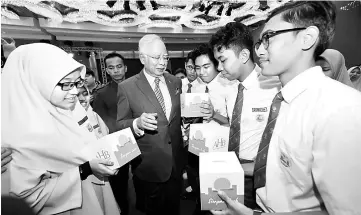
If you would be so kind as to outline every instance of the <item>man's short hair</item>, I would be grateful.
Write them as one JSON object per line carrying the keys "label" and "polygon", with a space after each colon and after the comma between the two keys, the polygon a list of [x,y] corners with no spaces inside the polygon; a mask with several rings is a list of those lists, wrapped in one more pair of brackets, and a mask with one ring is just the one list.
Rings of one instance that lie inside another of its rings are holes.
{"label": "man's short hair", "polygon": [[201,45],[197,47],[194,51],[194,56],[193,54],[194,60],[195,63],[196,58],[202,55],[207,55],[209,58],[213,63],[216,69],[218,68],[218,62],[215,58],[213,52],[213,51],[209,45],[207,44],[201,44]]}
{"label": "man's short hair", "polygon": [[195,59],[194,56],[194,50],[190,51],[187,55],[186,60],[185,58],[185,63],[188,63],[189,60],[192,60],[194,64]]}
{"label": "man's short hair", "polygon": [[266,21],[268,22],[271,18],[279,14],[282,14],[281,17],[284,21],[292,24],[296,27],[303,27],[316,26],[319,30],[319,40],[315,50],[314,56],[315,58],[322,54],[329,46],[333,39],[335,33],[336,11],[335,5],[329,1],[297,1],[293,2],[289,2],[271,12]]}
{"label": "man's short hair", "polygon": [[115,52],[113,52],[109,53],[108,55],[106,55],[104,59],[105,64],[106,68],[107,66],[106,60],[111,58],[118,57],[122,59],[124,66],[125,64],[125,59],[122,55]]}
{"label": "man's short hair", "polygon": [[91,75],[89,76],[95,77],[95,75],[94,71],[90,70],[92,69],[86,68],[86,75]]}
{"label": "man's short hair", "polygon": [[174,74],[175,75],[179,73],[181,73],[185,75],[186,77],[187,75],[185,69],[181,68],[180,68],[176,69],[176,70]]}
{"label": "man's short hair", "polygon": [[139,52],[145,51],[144,50],[147,46],[147,45],[152,43],[154,41],[158,40],[162,41],[161,37],[157,36],[159,35],[153,34],[148,34],[144,36],[139,40],[138,48]]}
{"label": "man's short hair", "polygon": [[251,33],[248,27],[245,25],[239,22],[230,22],[224,26],[219,29],[211,38],[209,42],[210,45],[213,51],[216,48],[218,51],[223,47],[232,49],[235,53],[238,56],[241,51],[241,50],[245,49],[249,50],[250,54],[250,58],[253,62],[253,54],[254,50],[253,43],[253,38]]}

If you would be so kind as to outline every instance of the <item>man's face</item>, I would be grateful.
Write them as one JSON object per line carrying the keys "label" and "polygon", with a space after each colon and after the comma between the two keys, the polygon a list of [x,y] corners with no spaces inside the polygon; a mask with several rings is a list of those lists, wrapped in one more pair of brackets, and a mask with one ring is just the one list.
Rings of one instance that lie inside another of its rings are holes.
{"label": "man's face", "polygon": [[162,76],[164,73],[168,63],[169,57],[164,43],[160,40],[155,40],[150,44],[148,44],[146,48],[143,47],[144,50],[141,51],[141,54],[140,59],[145,68],[146,72],[152,76],[157,77]]}
{"label": "man's face", "polygon": [[185,63],[185,66],[187,77],[189,81],[189,82],[193,82],[197,77],[197,73],[196,73],[194,64],[192,59],[189,59],[188,62]]}
{"label": "man's face", "polygon": [[242,62],[232,49],[227,49],[224,47],[220,47],[222,48],[218,50],[218,48],[214,48],[214,55],[215,57],[218,61],[218,71],[222,73],[223,76],[229,80],[234,80],[239,78],[242,72]]}
{"label": "man's face", "polygon": [[[296,63],[299,58],[302,51],[302,47],[300,47],[300,38],[298,33],[295,37],[295,32],[287,32],[269,38],[269,44],[267,49],[262,43],[256,51],[257,55],[260,59],[260,65],[262,68],[262,74],[268,76],[278,76],[284,73],[290,69],[292,65]],[[279,14],[270,19],[266,24],[260,36],[261,37],[266,33],[270,31],[275,31],[296,28],[290,23],[286,22],[281,19],[281,14]]]}
{"label": "man's face", "polygon": [[85,77],[85,82],[84,82],[86,86],[94,86],[95,84],[95,77],[89,74],[86,74]]}
{"label": "man's face", "polygon": [[218,74],[218,72],[215,67],[215,66],[211,60],[209,59],[208,55],[201,55],[196,58],[195,63],[196,72],[198,76],[202,81],[206,83],[210,83]]}
{"label": "man's face", "polygon": [[127,70],[126,66],[124,64],[123,60],[119,57],[114,57],[106,60],[106,64],[107,66],[106,70],[109,75],[110,75],[112,79],[116,81],[120,81],[124,80],[125,74]]}

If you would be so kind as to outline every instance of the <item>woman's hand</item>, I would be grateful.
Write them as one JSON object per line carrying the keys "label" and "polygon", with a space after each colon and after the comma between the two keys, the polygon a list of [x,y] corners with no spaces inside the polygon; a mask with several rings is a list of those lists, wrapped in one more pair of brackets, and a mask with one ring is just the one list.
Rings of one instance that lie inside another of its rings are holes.
{"label": "woman's hand", "polygon": [[111,176],[116,174],[117,171],[116,170],[112,170],[108,167],[114,165],[113,162],[103,159],[94,159],[90,161],[89,162],[89,163],[93,173],[93,175],[101,179],[105,177]]}

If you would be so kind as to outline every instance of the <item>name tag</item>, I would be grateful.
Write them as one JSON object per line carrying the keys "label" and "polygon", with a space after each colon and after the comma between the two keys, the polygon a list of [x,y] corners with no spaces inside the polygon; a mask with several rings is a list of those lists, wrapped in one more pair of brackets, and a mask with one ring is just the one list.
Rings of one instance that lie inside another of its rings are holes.
{"label": "name tag", "polygon": [[252,108],[252,112],[267,112],[267,107],[262,107],[264,108]]}

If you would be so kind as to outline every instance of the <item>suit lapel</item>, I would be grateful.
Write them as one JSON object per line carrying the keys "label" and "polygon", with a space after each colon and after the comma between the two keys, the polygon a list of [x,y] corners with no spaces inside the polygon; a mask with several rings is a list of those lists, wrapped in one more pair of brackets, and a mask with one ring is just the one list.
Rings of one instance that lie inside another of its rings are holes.
{"label": "suit lapel", "polygon": [[140,73],[136,82],[136,84],[141,91],[147,98],[152,105],[156,108],[158,113],[162,113],[165,119],[166,117],[158,101],[152,88],[149,83],[144,74],[144,73],[143,69]]}
{"label": "suit lapel", "polygon": [[177,96],[175,95],[176,93],[176,83],[173,83],[173,82],[170,78],[165,75],[165,79],[169,93],[171,98],[172,106],[170,115],[169,120],[169,122],[171,122],[174,116],[176,107],[176,100]]}

